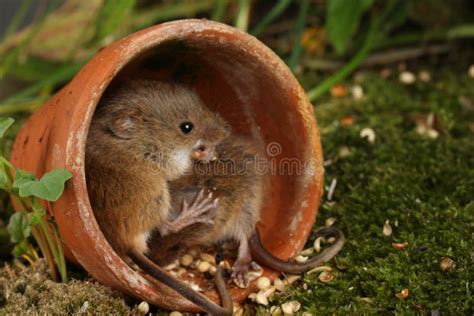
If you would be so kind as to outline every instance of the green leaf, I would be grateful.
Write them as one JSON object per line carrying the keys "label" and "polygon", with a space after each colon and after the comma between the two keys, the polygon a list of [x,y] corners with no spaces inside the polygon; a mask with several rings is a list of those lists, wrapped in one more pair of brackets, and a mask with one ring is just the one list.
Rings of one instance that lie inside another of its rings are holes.
{"label": "green leaf", "polygon": [[342,55],[346,50],[349,39],[357,30],[362,14],[367,11],[372,4],[374,0],[330,0],[327,9],[327,14],[326,29],[328,33],[329,40],[335,49],[337,54]]}
{"label": "green leaf", "polygon": [[5,173],[3,168],[1,168],[0,171],[0,188],[5,188],[7,184],[8,180],[8,179]]}
{"label": "green leaf", "polygon": [[35,181],[36,179],[34,175],[26,171],[21,169],[17,169],[15,172],[15,177],[14,181],[12,185],[12,190],[14,194],[19,195],[19,190],[22,184],[26,183],[27,182]]}
{"label": "green leaf", "polygon": [[122,25],[124,21],[130,14],[132,10],[135,5],[136,0],[106,0],[102,6],[97,16],[96,23],[96,32],[93,41],[99,41],[114,33]]}
{"label": "green leaf", "polygon": [[38,225],[43,219],[45,215],[46,217],[46,213],[45,209],[40,206],[41,207],[35,207],[33,212],[28,213],[28,219],[31,227]]}
{"label": "green leaf", "polygon": [[21,257],[22,255],[27,254],[28,250],[28,246],[29,242],[26,240],[22,240],[22,241],[15,245],[15,246],[12,251],[12,254],[17,257]]}
{"label": "green leaf", "polygon": [[34,180],[23,182],[19,185],[19,196],[22,197],[33,196],[49,201],[56,201],[61,195],[64,189],[65,182],[71,178],[72,174],[68,170],[62,169],[56,169],[44,174],[40,180]]}
{"label": "green leaf", "polygon": [[0,137],[1,139],[4,135],[7,129],[11,127],[11,126],[14,122],[14,119],[12,118],[0,118]]}
{"label": "green leaf", "polygon": [[10,238],[13,243],[18,243],[24,240],[29,237],[31,232],[31,228],[26,217],[25,217],[23,212],[16,212],[11,216],[8,224],[7,229],[10,234]]}

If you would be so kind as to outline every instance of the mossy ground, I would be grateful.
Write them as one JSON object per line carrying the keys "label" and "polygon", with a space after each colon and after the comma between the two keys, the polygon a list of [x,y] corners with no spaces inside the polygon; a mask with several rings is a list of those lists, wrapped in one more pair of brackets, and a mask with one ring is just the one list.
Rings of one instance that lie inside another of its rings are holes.
{"label": "mossy ground", "polygon": [[[338,314],[428,314],[434,310],[444,314],[474,314],[474,174],[474,80],[467,75],[468,64],[456,61],[440,69],[431,64],[425,64],[432,77],[429,82],[417,81],[413,86],[399,83],[397,69],[389,79],[382,79],[376,71],[368,71],[355,76],[347,85],[359,84],[365,92],[364,99],[355,101],[350,95],[340,98],[328,97],[316,103],[316,116],[320,125],[325,159],[332,162],[326,166],[325,185],[337,178],[337,185],[332,202],[323,200],[316,226],[322,226],[328,217],[337,218],[336,226],[343,230],[347,238],[347,243],[337,259],[339,268],[331,262],[336,278],[328,283],[319,282],[317,274],[307,275],[286,293],[274,297],[272,305],[295,299],[302,303],[302,311],[309,311],[315,315]],[[442,125],[440,136],[434,139],[417,133],[414,117],[434,113]],[[102,301],[94,311],[129,312],[121,299],[100,288],[98,296]],[[86,301],[97,302],[90,291],[80,292],[79,301],[63,299],[54,311],[77,312]],[[456,265],[450,272],[442,272],[438,263],[443,256],[453,259]],[[374,144],[360,137],[360,130],[366,127],[372,128],[376,136]],[[51,311],[43,300],[44,296],[33,304],[30,311]],[[384,236],[381,229],[388,219],[393,229],[392,236]],[[402,250],[394,250],[391,242],[407,242],[408,246]],[[68,286],[57,287],[62,294],[83,281],[74,281]],[[398,299],[395,295],[406,288],[410,295],[404,300]],[[16,311],[14,304],[24,298],[18,298],[3,311]],[[340,122],[348,115],[354,120],[352,124],[345,125]],[[340,152],[343,147],[349,148],[350,155],[341,158]],[[59,296],[50,291],[46,299],[55,301]],[[419,64],[411,68],[415,73],[423,67]],[[260,306],[257,311],[260,315],[268,312]],[[4,282],[15,282],[12,278]],[[458,102],[462,95],[464,102]]]}
{"label": "mossy ground", "polygon": [[37,314],[35,313],[60,315],[61,314],[131,314],[137,311],[131,309],[124,301],[121,293],[112,290],[97,283],[99,282],[89,279],[73,279],[68,284],[60,283],[56,283],[50,280],[46,265],[44,260],[40,260],[32,266],[22,269],[7,265],[0,270],[0,315]]}
{"label": "mossy ground", "polygon": [[[342,98],[328,98],[316,104],[316,115],[320,126],[325,159],[333,162],[326,167],[325,181],[328,187],[333,179],[337,179],[337,185],[332,202],[328,202],[325,197],[315,226],[322,226],[328,217],[337,218],[336,225],[346,233],[347,242],[337,259],[339,266],[346,266],[345,270],[339,270],[334,262],[329,263],[335,269],[336,279],[328,283],[319,282],[317,274],[308,275],[288,293],[280,296],[276,303],[296,299],[302,303],[302,311],[309,311],[315,315],[338,314],[384,314],[389,313],[412,314],[427,314],[438,311],[445,315],[474,315],[474,128],[474,79],[467,75],[468,63],[457,68],[447,64],[443,69],[431,68],[431,81],[405,85],[399,82],[397,70],[389,79],[383,79],[375,72],[362,73],[354,79],[365,90],[365,97],[357,102],[349,96]],[[413,117],[417,115],[433,113],[440,119],[442,131],[437,139],[418,134]],[[438,263],[443,256],[454,260],[456,267],[450,272],[442,272]],[[374,144],[360,137],[360,130],[366,127],[372,128],[376,136]],[[390,237],[384,236],[381,229],[388,219],[394,231]],[[409,290],[409,297],[402,301],[394,296],[405,288]],[[391,242],[407,242],[408,246],[402,250],[394,250]],[[342,125],[340,119],[350,115],[354,124]],[[351,154],[340,158],[340,149],[347,146]],[[418,66],[413,69],[415,73],[422,68]],[[458,102],[462,95],[464,102]]]}

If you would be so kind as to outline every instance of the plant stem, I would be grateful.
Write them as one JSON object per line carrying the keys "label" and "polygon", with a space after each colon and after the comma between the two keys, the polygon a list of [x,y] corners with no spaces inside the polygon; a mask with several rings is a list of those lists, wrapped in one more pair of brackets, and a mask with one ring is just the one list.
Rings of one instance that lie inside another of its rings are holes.
{"label": "plant stem", "polygon": [[43,104],[46,99],[47,98],[41,97],[34,100],[29,101],[25,102],[12,103],[3,105],[0,104],[0,115],[7,115],[22,112],[32,112],[37,109]]}
{"label": "plant stem", "polygon": [[23,0],[20,6],[17,11],[13,17],[6,30],[1,41],[3,42],[4,41],[12,35],[18,28],[21,22],[22,22],[32,3],[32,0]]}
{"label": "plant stem", "polygon": [[62,244],[58,231],[57,227],[53,225],[52,229],[54,234],[55,242],[57,246],[58,256],[59,261],[58,266],[59,271],[61,275],[61,278],[63,282],[67,282],[68,281],[67,270],[64,253],[63,252],[62,248]]}
{"label": "plant stem", "polygon": [[298,17],[296,22],[295,33],[295,38],[294,47],[290,57],[289,56],[288,65],[291,70],[295,71],[299,58],[302,49],[301,42],[301,38],[306,22],[308,14],[310,2],[309,0],[302,0],[300,6]]}
{"label": "plant stem", "polygon": [[51,275],[54,281],[58,281],[59,279],[57,270],[52,253],[47,245],[43,235],[41,231],[36,227],[32,227],[32,234],[36,241],[43,255],[46,259],[47,264],[51,273]]}
{"label": "plant stem", "polygon": [[257,36],[262,32],[263,32],[265,28],[281,15],[290,4],[292,0],[279,0],[277,4],[272,7],[272,8],[262,19],[250,32],[251,35]]}
{"label": "plant stem", "polygon": [[216,0],[216,3],[215,3],[213,12],[211,16],[211,20],[216,21],[222,21],[223,17],[224,17],[225,11],[228,5],[229,0]]}
{"label": "plant stem", "polygon": [[235,26],[245,32],[248,30],[249,17],[250,13],[250,0],[239,0],[239,9],[236,18],[235,22]]}
{"label": "plant stem", "polygon": [[[65,67],[61,68],[56,72],[42,80],[17,93],[1,102],[6,104],[14,102],[31,96],[40,91],[46,87],[55,85],[59,83],[68,81],[73,77],[86,62],[88,60],[72,64]],[[0,108],[0,112],[2,111]]]}

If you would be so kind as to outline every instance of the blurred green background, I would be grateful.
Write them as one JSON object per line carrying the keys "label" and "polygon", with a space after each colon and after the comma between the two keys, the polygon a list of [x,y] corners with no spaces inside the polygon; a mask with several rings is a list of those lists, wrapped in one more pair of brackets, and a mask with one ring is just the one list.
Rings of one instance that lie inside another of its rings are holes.
{"label": "blurred green background", "polygon": [[[275,51],[295,72],[313,100],[327,92],[334,85],[351,73],[371,54],[377,54],[364,65],[376,65],[416,57],[443,53],[454,48],[449,45],[473,45],[465,40],[474,37],[474,2],[467,0],[442,1],[438,0],[330,0],[281,0],[277,1],[237,0],[177,0],[173,1],[131,0],[85,0],[3,0],[0,4],[2,11],[0,45],[0,115],[35,110],[59,86],[68,81],[87,60],[100,48],[126,35],[145,27],[161,22],[182,18],[205,18],[233,25],[255,35]],[[399,50],[390,56],[381,54],[393,49]]]}

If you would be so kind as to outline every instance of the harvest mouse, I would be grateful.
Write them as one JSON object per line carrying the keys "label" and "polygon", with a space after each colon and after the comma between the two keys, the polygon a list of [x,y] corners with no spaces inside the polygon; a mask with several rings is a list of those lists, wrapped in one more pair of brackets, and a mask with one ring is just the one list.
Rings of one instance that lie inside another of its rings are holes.
{"label": "harvest mouse", "polygon": [[[218,306],[202,295],[167,273],[148,258],[149,253],[148,240],[150,235],[156,231],[162,236],[176,233],[195,223],[200,223],[207,227],[213,223],[208,213],[217,207],[218,199],[200,190],[183,205],[179,205],[180,213],[174,220],[169,219],[173,207],[167,182],[181,177],[192,168],[194,160],[206,164],[214,155],[215,148],[229,133],[229,126],[222,118],[205,107],[198,95],[186,86],[150,80],[125,81],[103,97],[91,122],[86,150],[86,175],[90,201],[100,228],[111,245],[120,256],[138,265],[142,270],[176,291],[209,313],[216,315],[232,315],[232,306]],[[228,301],[225,297],[225,286],[220,294],[224,302]],[[217,278],[222,284],[222,276],[219,272]],[[218,284],[218,291],[223,288]]]}
{"label": "harvest mouse", "polygon": [[277,271],[292,273],[302,273],[331,259],[340,251],[344,243],[344,237],[341,231],[332,227],[319,229],[315,233],[327,237],[335,237],[335,242],[320,254],[303,263],[284,261],[274,256],[261,244],[256,226],[260,218],[260,211],[264,202],[263,195],[268,184],[269,179],[264,166],[266,162],[265,157],[256,145],[254,140],[233,135],[218,143],[216,147],[217,159],[206,165],[196,161],[193,173],[170,182],[170,190],[172,197],[172,205],[176,206],[190,199],[204,187],[219,198],[219,204],[214,210],[210,211],[214,224],[209,226],[198,223],[189,226],[178,233],[163,237],[150,244],[156,255],[153,259],[164,263],[179,254],[176,250],[199,246],[209,246],[222,241],[230,240],[238,242],[238,253],[233,268],[232,278],[239,287],[247,287],[249,282],[248,271],[252,259]]}

